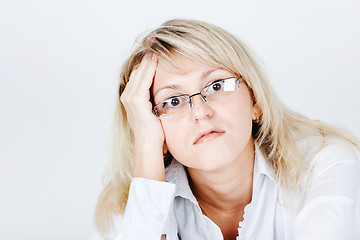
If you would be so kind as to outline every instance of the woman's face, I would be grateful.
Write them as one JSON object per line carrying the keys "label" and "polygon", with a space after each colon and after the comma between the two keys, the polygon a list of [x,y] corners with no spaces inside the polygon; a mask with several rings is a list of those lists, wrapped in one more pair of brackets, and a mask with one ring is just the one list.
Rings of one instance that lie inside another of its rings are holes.
{"label": "woman's face", "polygon": [[[176,117],[162,118],[161,120],[166,140],[166,146],[175,159],[187,167],[207,171],[215,171],[223,169],[229,166],[235,161],[241,159],[241,156],[248,156],[249,151],[253,151],[251,131],[252,133],[252,120],[259,116],[259,111],[253,107],[253,103],[248,89],[246,83],[241,83],[239,87],[239,91],[234,95],[222,101],[207,103],[203,101],[200,95],[192,96],[192,108],[188,103],[185,111]],[[215,80],[228,78],[237,76],[225,70],[201,65],[179,55],[174,55],[175,60],[183,66],[185,72],[180,74],[172,72],[160,61],[157,69],[153,87],[155,105],[171,96],[175,96],[183,94],[193,94],[198,92],[205,86]],[[209,131],[214,131],[204,136],[197,141],[198,138]]]}

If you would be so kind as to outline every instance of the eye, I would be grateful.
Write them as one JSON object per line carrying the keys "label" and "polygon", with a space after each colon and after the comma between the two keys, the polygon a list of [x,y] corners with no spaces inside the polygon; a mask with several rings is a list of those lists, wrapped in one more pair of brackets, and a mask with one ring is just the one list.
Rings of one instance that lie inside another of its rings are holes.
{"label": "eye", "polygon": [[166,99],[168,100],[163,101],[161,105],[162,108],[175,108],[179,106],[184,103],[184,97],[182,96],[175,96],[177,97],[173,97]]}
{"label": "eye", "polygon": [[223,81],[219,82],[216,82],[210,85],[211,90],[215,91],[215,92],[219,91],[223,89]]}
{"label": "eye", "polygon": [[170,105],[172,106],[176,106],[180,104],[180,99],[176,97],[174,99],[173,97],[170,101]]}
{"label": "eye", "polygon": [[209,85],[204,89],[206,94],[220,92],[224,91],[224,80],[218,80],[214,82]]}

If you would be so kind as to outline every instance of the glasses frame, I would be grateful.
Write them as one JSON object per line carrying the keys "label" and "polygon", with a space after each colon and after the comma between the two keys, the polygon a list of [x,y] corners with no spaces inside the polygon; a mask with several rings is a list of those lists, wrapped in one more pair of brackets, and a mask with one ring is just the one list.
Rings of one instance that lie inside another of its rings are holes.
{"label": "glasses frame", "polygon": [[[206,98],[207,97],[203,95],[202,91],[211,85],[215,83],[216,82],[212,82],[204,87],[198,92],[190,95],[188,94],[183,94],[175,96],[170,97],[153,106],[152,110],[155,115],[159,118],[164,115],[159,116],[156,110],[156,107],[161,104],[168,99],[175,97],[186,96],[187,96],[189,100],[188,103],[190,104],[190,108],[192,108],[192,103],[191,98],[195,96],[200,95],[204,102],[208,102]],[[238,86],[237,91],[238,91],[240,83],[245,81],[241,74],[239,78],[233,77],[222,79],[218,80],[221,81],[235,78],[236,80],[237,88]]]}

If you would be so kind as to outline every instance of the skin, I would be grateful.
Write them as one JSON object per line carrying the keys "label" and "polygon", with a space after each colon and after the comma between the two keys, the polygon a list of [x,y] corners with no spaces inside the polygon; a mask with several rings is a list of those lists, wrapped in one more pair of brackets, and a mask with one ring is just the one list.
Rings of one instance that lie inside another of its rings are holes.
{"label": "skin", "polygon": [[[199,95],[192,98],[193,107],[188,109],[184,114],[175,118],[164,118],[159,120],[151,111],[151,104],[149,100],[149,90],[152,89],[155,101],[157,103],[172,95],[196,93],[206,85],[214,80],[237,76],[227,71],[198,64],[179,55],[174,55],[175,60],[181,64],[186,71],[180,74],[172,72],[154,57],[146,56],[137,69],[131,75],[130,80],[121,98],[128,114],[129,121],[135,133],[135,157],[134,176],[165,181],[165,170],[163,166],[162,152],[168,149],[177,161],[186,166],[190,176],[190,186],[204,213],[216,223],[221,229],[225,239],[236,239],[238,224],[243,218],[244,207],[250,203],[252,194],[252,179],[255,149],[251,133],[252,127],[252,120],[256,119],[260,112],[258,108],[253,106],[252,100],[246,84],[241,82],[238,93],[223,101],[214,103],[205,103]],[[204,142],[193,144],[199,133],[212,127],[216,127],[225,132]],[[166,88],[169,84],[177,87]],[[209,73],[205,78],[204,73]]]}
{"label": "skin", "polygon": [[120,99],[126,110],[128,121],[134,133],[135,143],[135,151],[133,177],[140,177],[162,181],[166,181],[164,164],[163,163],[163,149],[165,137],[160,121],[151,111],[152,106],[149,101],[150,97],[150,90],[157,67],[157,57],[146,55],[138,67],[131,73],[129,81]]}

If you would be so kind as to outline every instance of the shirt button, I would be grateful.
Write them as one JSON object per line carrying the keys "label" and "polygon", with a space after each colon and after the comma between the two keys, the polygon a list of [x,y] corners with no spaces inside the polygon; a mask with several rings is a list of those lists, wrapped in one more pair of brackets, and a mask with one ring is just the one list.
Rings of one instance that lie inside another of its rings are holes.
{"label": "shirt button", "polygon": [[164,216],[162,214],[158,214],[160,215],[157,215],[156,219],[158,219],[156,220],[160,222],[164,220]]}

